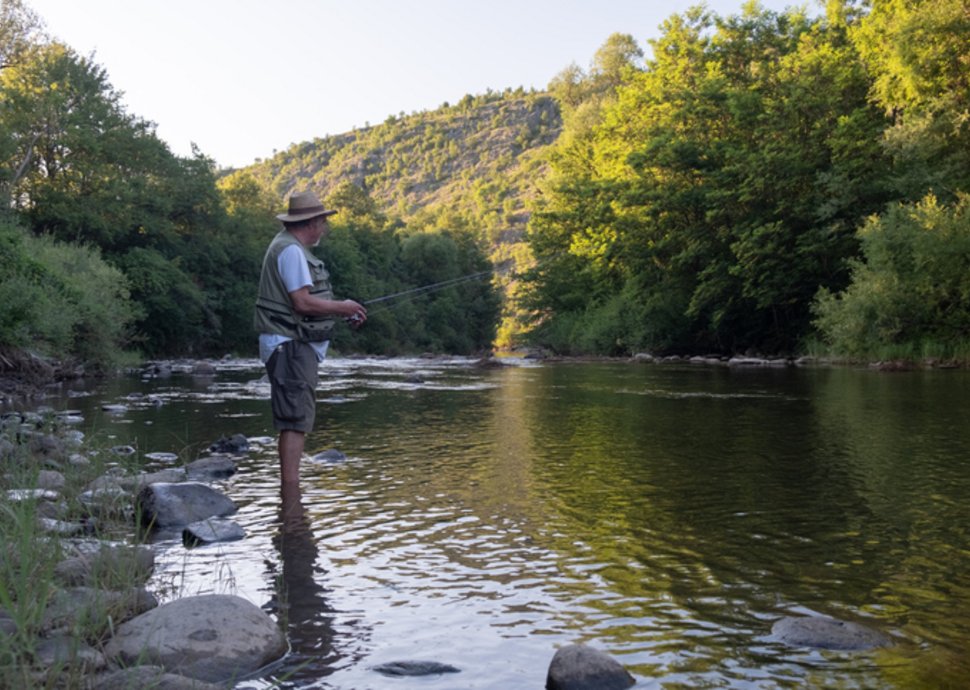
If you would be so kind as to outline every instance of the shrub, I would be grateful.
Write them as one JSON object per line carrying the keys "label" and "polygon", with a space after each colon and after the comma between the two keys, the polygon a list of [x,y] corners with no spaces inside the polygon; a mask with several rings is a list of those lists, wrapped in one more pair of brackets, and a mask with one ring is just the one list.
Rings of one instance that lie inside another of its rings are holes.
{"label": "shrub", "polygon": [[865,356],[890,350],[918,355],[927,351],[946,352],[951,356],[970,339],[970,195],[961,195],[952,207],[941,205],[932,194],[916,204],[896,204],[883,215],[870,218],[859,232],[864,259],[852,263],[852,282],[843,293],[836,295],[826,290],[819,291],[814,306],[815,324],[828,344],[838,353],[854,356]]}

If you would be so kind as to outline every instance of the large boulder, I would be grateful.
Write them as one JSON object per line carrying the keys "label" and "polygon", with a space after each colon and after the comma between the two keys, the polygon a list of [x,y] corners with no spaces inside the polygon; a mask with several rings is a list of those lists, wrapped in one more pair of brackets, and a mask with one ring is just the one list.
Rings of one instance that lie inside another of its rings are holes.
{"label": "large boulder", "polygon": [[860,624],[821,616],[782,617],[772,625],[772,636],[778,641],[790,646],[852,651],[858,651],[890,646],[892,641],[881,632]]}
{"label": "large boulder", "polygon": [[622,665],[604,652],[579,644],[572,644],[559,649],[553,657],[547,675],[546,690],[624,690],[634,685],[636,681],[630,673],[626,671]]}
{"label": "large boulder", "polygon": [[249,675],[268,663],[281,657],[287,650],[286,639],[274,620],[257,606],[240,597],[229,595],[206,595],[180,599],[161,606],[121,625],[105,648],[105,655],[123,665],[146,664],[161,666],[170,672],[213,683],[230,681]]}
{"label": "large boulder", "polygon": [[212,517],[222,517],[234,513],[237,508],[233,501],[217,490],[204,484],[195,482],[182,483],[158,483],[145,486],[139,493],[136,499],[136,504],[143,524],[159,528],[183,526]]}

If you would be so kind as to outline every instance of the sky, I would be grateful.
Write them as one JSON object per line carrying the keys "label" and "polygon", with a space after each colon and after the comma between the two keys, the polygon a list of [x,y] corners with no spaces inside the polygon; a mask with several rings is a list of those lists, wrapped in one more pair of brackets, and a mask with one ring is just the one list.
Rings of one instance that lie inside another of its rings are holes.
{"label": "sky", "polygon": [[[24,0],[44,21],[49,34],[103,67],[130,114],[155,123],[157,133],[177,156],[190,156],[193,144],[220,167],[241,167],[302,142],[382,122],[391,115],[432,110],[471,94],[519,88],[543,90],[554,76],[572,63],[587,70],[596,50],[615,32],[631,34],[646,51],[648,39],[659,37],[663,20],[696,4],[697,0],[193,0]],[[744,0],[708,0],[707,7],[723,16],[739,13]],[[761,0],[762,7],[780,11],[790,6],[815,7],[810,0]]]}

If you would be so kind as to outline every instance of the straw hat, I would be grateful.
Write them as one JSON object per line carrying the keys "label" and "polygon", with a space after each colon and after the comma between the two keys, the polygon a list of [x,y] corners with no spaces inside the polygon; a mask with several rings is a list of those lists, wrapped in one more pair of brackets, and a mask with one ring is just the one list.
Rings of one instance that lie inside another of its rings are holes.
{"label": "straw hat", "polygon": [[297,222],[310,219],[319,216],[330,216],[338,211],[325,209],[324,205],[319,200],[311,191],[293,193],[289,198],[287,214],[280,214],[275,217],[284,222]]}

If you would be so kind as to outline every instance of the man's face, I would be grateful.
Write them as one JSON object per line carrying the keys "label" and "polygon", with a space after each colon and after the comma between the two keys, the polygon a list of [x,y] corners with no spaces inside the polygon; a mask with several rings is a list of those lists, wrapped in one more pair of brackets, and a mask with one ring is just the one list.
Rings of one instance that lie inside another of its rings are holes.
{"label": "man's face", "polygon": [[328,236],[330,226],[326,216],[321,216],[313,220],[311,227],[312,233],[313,231],[311,246],[316,247],[322,238]]}

